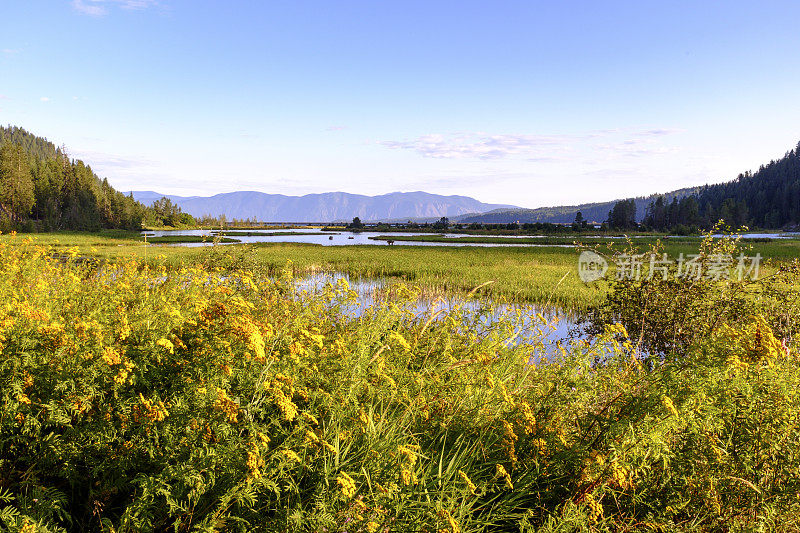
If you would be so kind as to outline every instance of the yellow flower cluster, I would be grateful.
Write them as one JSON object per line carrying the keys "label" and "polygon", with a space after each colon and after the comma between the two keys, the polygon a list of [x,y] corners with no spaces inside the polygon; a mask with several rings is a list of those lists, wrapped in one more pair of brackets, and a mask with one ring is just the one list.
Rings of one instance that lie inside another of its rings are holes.
{"label": "yellow flower cluster", "polygon": [[116,385],[120,385],[126,382],[130,373],[135,366],[132,362],[122,357],[118,351],[111,347],[108,346],[104,347],[101,359],[110,367],[119,365],[117,369],[117,373],[113,379]]}
{"label": "yellow flower cluster", "polygon": [[297,453],[292,450],[285,449],[280,452],[290,463],[300,463],[301,459]]}
{"label": "yellow flower cluster", "polygon": [[419,447],[415,445],[401,445],[396,449],[402,459],[400,465],[401,467],[400,478],[403,484],[407,486],[418,483],[418,479],[414,470],[419,457],[416,451]]}
{"label": "yellow flower cluster", "polygon": [[516,450],[516,446],[515,444],[519,437],[515,434],[513,425],[505,420],[501,420],[503,427],[504,437],[501,441],[501,444],[505,451],[511,464],[513,470],[516,466],[517,461]]}
{"label": "yellow flower cluster", "polygon": [[251,353],[253,358],[258,362],[266,362],[265,341],[257,325],[251,321],[247,316],[241,316],[237,318],[235,329],[244,337],[247,348]]}
{"label": "yellow flower cluster", "polygon": [[215,404],[215,408],[224,414],[228,422],[233,423],[238,422],[239,404],[230,398],[225,390],[217,388],[217,395]]}
{"label": "yellow flower cluster", "polygon": [[356,485],[354,480],[346,473],[342,471],[337,475],[336,481],[340,488],[341,495],[346,499],[350,499],[354,497],[357,491]]}
{"label": "yellow flower cluster", "polygon": [[440,517],[445,523],[447,527],[438,529],[438,533],[460,533],[461,529],[458,524],[449,511],[445,509],[441,509],[438,513]]}
{"label": "yellow flower cluster", "polygon": [[661,399],[662,405],[675,417],[679,417],[679,414],[671,398],[665,395]]}
{"label": "yellow flower cluster", "polygon": [[147,399],[139,392],[139,397],[143,411],[144,416],[154,421],[163,421],[170,415],[165,405],[162,401],[152,402],[151,400]]}
{"label": "yellow flower cluster", "polygon": [[[271,395],[274,403],[278,408],[284,419],[289,422],[293,421],[297,416],[299,411],[297,405],[292,402],[291,396],[295,390],[290,386],[282,386],[280,382],[277,379],[267,386],[267,388]],[[284,388],[288,388],[288,395],[284,392]]]}
{"label": "yellow flower cluster", "polygon": [[495,464],[495,479],[503,479],[505,486],[505,488],[509,490],[513,490],[514,486],[510,475],[502,464]]}
{"label": "yellow flower cluster", "polygon": [[522,416],[522,420],[523,428],[526,434],[531,434],[535,429],[536,424],[536,420],[534,416],[531,408],[529,404],[525,401],[520,401],[519,405]]}
{"label": "yellow flower cluster", "polygon": [[247,456],[246,465],[248,469],[248,479],[259,479],[263,476],[262,469],[264,465],[264,461],[258,448],[255,446],[247,451]]}
{"label": "yellow flower cluster", "polygon": [[587,493],[584,498],[583,501],[589,511],[590,520],[594,522],[598,521],[603,515],[604,511],[601,503],[596,500],[593,494]]}
{"label": "yellow flower cluster", "polygon": [[611,483],[621,489],[627,489],[632,488],[633,484],[629,480],[629,472],[616,461],[612,461],[611,466]]}
{"label": "yellow flower cluster", "polygon": [[500,381],[499,386],[500,392],[504,402],[505,402],[510,409],[512,409],[515,407],[515,403],[508,390],[504,382]]}
{"label": "yellow flower cluster", "polygon": [[471,480],[466,473],[463,472],[463,470],[459,470],[458,473],[459,476],[466,485],[469,490],[473,495],[477,495],[477,488],[475,484]]}
{"label": "yellow flower cluster", "polygon": [[174,346],[173,342],[168,339],[164,338],[160,338],[156,343],[157,345],[166,349],[170,354],[174,354]]}

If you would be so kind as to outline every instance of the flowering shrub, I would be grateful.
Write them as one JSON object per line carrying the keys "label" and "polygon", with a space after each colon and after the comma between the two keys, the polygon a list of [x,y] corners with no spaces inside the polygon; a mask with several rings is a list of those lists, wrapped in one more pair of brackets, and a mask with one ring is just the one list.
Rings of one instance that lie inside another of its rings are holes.
{"label": "flowering shrub", "polygon": [[601,331],[605,325],[618,321],[626,326],[637,344],[643,349],[655,354],[683,355],[697,343],[708,337],[725,324],[740,326],[756,314],[761,314],[773,329],[784,336],[794,336],[800,329],[800,282],[800,263],[797,259],[775,263],[766,258],[760,271],[740,272],[744,267],[737,264],[739,256],[743,259],[747,250],[740,237],[731,235],[715,238],[712,230],[699,244],[698,253],[692,258],[693,266],[683,268],[677,263],[658,266],[665,249],[659,242],[641,254],[631,242],[615,255],[616,259],[636,257],[641,263],[641,274],[634,277],[610,275],[606,283],[607,290],[601,303],[590,309],[591,323],[590,331]]}
{"label": "flowering shrub", "polygon": [[353,293],[342,283],[327,286],[320,295],[297,294],[288,274],[279,280],[261,279],[246,271],[219,273],[207,266],[172,269],[132,261],[98,267],[54,260],[49,250],[25,240],[0,242],[0,524],[9,531],[396,531],[467,532],[473,531],[766,530],[799,528],[800,371],[796,352],[777,339],[764,317],[719,329],[696,345],[694,362],[641,365],[622,326],[610,326],[596,341],[578,342],[546,360],[540,339],[509,342],[530,318],[515,312],[491,323],[460,308],[442,316],[416,316],[414,288],[398,287],[391,301],[354,318],[345,311]]}

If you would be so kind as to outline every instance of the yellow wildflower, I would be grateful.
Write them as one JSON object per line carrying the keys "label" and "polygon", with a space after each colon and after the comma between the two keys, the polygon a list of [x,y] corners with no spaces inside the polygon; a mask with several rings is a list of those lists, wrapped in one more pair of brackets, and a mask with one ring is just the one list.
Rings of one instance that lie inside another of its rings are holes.
{"label": "yellow wildflower", "polygon": [[254,447],[247,452],[247,458],[246,465],[248,468],[248,478],[253,479],[259,479],[263,475],[261,471],[264,465],[263,459],[257,447]]}
{"label": "yellow wildflower", "polygon": [[458,524],[452,516],[449,510],[441,509],[438,514],[443,520],[447,522],[448,529],[442,528],[437,531],[440,533],[460,533],[460,528]]}
{"label": "yellow wildflower", "polygon": [[354,480],[345,472],[340,472],[337,477],[336,481],[340,488],[342,496],[347,499],[351,499],[355,494],[357,490]]}
{"label": "yellow wildflower", "polygon": [[511,397],[504,382],[499,382],[499,386],[503,399],[511,408],[515,408],[515,402]]}
{"label": "yellow wildflower", "polygon": [[415,474],[410,470],[404,467],[401,471],[401,480],[404,485],[408,485],[415,484],[418,480]]}
{"label": "yellow wildflower", "polygon": [[113,348],[106,346],[103,350],[102,358],[104,362],[110,366],[120,364],[121,360],[120,354]]}
{"label": "yellow wildflower", "polygon": [[459,470],[458,472],[459,476],[465,483],[472,494],[477,495],[477,487],[463,471]]}
{"label": "yellow wildflower", "polygon": [[174,353],[174,344],[169,340],[165,338],[160,338],[156,343],[157,345],[162,347],[166,349],[170,354]]}
{"label": "yellow wildflower", "polygon": [[292,450],[286,449],[281,452],[287,460],[291,462],[300,463],[301,459],[297,453]]}
{"label": "yellow wildflower", "polygon": [[505,487],[509,490],[513,490],[514,486],[511,477],[502,464],[496,464],[496,470],[495,479],[499,478],[503,478],[505,482]]}
{"label": "yellow wildflower", "polygon": [[586,494],[584,501],[589,510],[590,516],[590,520],[596,522],[603,514],[603,508],[601,504],[596,500],[592,494]]}
{"label": "yellow wildflower", "polygon": [[675,417],[679,417],[679,414],[672,401],[668,396],[663,396],[661,400],[664,407]]}
{"label": "yellow wildflower", "polygon": [[524,421],[524,430],[526,434],[530,434],[535,430],[536,420],[528,403],[522,400],[519,405],[521,410]]}

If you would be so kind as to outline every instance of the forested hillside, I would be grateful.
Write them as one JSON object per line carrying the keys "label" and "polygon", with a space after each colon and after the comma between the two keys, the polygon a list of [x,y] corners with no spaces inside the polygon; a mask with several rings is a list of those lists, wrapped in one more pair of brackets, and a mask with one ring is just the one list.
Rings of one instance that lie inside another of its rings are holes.
{"label": "forested hillside", "polygon": [[[456,217],[456,221],[464,223],[529,223],[533,222],[572,223],[579,211],[588,222],[608,222],[610,226],[618,229],[635,227],[639,221],[645,229],[670,230],[678,228],[710,228],[722,218],[730,227],[746,226],[768,229],[796,229],[800,224],[800,142],[795,149],[786,153],[784,157],[759,168],[756,172],[746,172],[729,182],[679,190],[664,194],[610,202],[531,209],[500,209],[481,214]],[[612,213],[625,211],[627,220],[621,222]]]}
{"label": "forested hillside", "polygon": [[756,228],[775,229],[795,229],[800,223],[800,143],[796,149],[786,153],[784,157],[759,168],[755,173],[747,172],[739,175],[735,180],[725,183],[703,186],[696,194],[677,201],[659,197],[647,207],[643,223],[649,229],[670,230],[680,227],[711,227],[720,219],[733,228],[745,225]]}
{"label": "forested hillside", "polygon": [[101,180],[84,161],[70,159],[67,154],[46,139],[33,135],[20,127],[0,127],[0,230],[16,229],[44,231],[61,229],[90,230],[109,228],[140,229],[147,210],[132,198],[115,190],[105,179]]}
{"label": "forested hillside", "polygon": [[703,187],[698,198],[702,214],[712,213],[710,218],[725,218],[730,213],[740,216],[738,222],[748,223],[752,226],[770,228],[779,228],[800,225],[800,142],[797,147],[782,158],[759,168],[757,172],[740,174],[735,181]]}
{"label": "forested hillside", "polygon": [[[578,212],[581,212],[583,219],[590,223],[601,223],[607,220],[608,215],[615,205],[615,201],[601,202],[567,206],[546,207],[531,209],[498,209],[480,214],[473,214],[457,217],[452,220],[462,223],[511,223],[515,222],[524,223],[545,223],[568,224],[573,222]],[[632,199],[637,209],[637,221],[641,221],[648,205],[656,199],[658,195],[652,195],[647,197],[638,197]],[[688,188],[675,191],[664,195],[670,201],[674,198],[682,198],[696,193],[699,188]]]}

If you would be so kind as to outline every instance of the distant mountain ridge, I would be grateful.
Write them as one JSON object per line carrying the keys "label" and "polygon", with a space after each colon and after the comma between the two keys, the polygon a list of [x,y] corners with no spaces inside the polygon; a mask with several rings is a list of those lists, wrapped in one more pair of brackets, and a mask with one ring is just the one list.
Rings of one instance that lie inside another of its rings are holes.
{"label": "distant mountain ridge", "polygon": [[498,209],[520,209],[515,206],[503,204],[488,204],[469,197],[456,195],[447,196],[421,192],[397,192],[375,196],[370,196],[338,192],[291,196],[253,191],[242,191],[218,194],[208,197],[166,195],[152,191],[132,191],[133,198],[147,206],[165,196],[187,213],[198,218],[208,214],[214,217],[223,215],[230,219],[247,219],[254,218],[260,221],[277,222],[330,222],[351,221],[355,216],[366,222],[394,220],[453,218],[461,215],[481,213]]}

